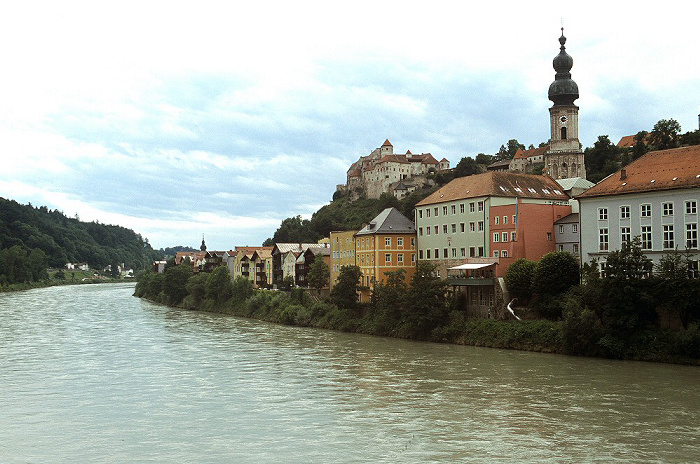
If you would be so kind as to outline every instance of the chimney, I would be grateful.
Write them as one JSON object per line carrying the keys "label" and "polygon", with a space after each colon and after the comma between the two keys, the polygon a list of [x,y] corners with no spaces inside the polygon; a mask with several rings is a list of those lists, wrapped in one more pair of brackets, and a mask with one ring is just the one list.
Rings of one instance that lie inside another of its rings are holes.
{"label": "chimney", "polygon": [[620,172],[620,180],[625,180],[627,176],[626,173],[626,169],[622,168]]}

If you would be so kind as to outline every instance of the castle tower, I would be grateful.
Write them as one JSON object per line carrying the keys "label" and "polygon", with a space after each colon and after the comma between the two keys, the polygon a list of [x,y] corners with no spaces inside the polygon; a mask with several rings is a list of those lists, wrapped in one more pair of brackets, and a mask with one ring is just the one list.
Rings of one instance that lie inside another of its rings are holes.
{"label": "castle tower", "polygon": [[573,65],[573,58],[565,52],[566,38],[563,34],[563,27],[560,39],[560,51],[553,61],[553,67],[556,72],[555,79],[549,87],[548,98],[553,102],[553,106],[549,109],[551,135],[549,148],[544,156],[545,171],[554,179],[576,177],[586,178],[583,150],[578,137],[578,115],[579,107],[573,103],[579,96],[577,84],[572,80],[570,71]]}

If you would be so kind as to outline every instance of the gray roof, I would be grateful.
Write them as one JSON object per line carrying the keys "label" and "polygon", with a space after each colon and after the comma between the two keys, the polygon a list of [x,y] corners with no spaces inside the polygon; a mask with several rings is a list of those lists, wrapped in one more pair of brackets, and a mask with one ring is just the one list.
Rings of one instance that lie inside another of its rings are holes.
{"label": "gray roof", "polygon": [[307,248],[323,248],[326,246],[324,244],[314,243],[275,243],[275,248],[278,252],[283,254],[292,251],[298,253],[304,252]]}
{"label": "gray roof", "polygon": [[579,221],[579,213],[572,213],[562,218],[557,220],[554,224],[559,224],[578,223]]}
{"label": "gray roof", "polygon": [[564,191],[569,191],[573,188],[589,189],[596,184],[580,177],[572,177],[574,178],[557,179],[556,182],[561,186]]}
{"label": "gray roof", "polygon": [[384,210],[359,231],[354,235],[388,234],[394,233],[398,234],[409,233],[415,233],[415,226],[413,222],[402,214],[396,208],[392,207]]}

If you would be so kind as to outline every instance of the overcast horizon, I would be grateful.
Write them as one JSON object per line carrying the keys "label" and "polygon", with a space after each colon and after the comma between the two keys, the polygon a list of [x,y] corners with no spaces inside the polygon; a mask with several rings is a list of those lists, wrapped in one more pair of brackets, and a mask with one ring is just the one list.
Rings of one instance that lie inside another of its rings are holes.
{"label": "overcast horizon", "polygon": [[415,8],[399,2],[354,2],[352,7],[324,2],[268,2],[260,4],[215,1],[194,5],[186,2],[38,2],[7,5],[0,20],[0,38],[4,44],[5,72],[0,77],[0,137],[5,168],[0,175],[0,197],[60,210],[68,216],[131,228],[148,239],[155,249],[179,245],[198,247],[204,234],[209,249],[224,250],[243,245],[258,245],[273,234],[283,219],[298,215],[307,218],[332,198],[336,185],[345,183],[349,165],[389,139],[397,152],[430,153],[455,165],[463,157],[494,153],[510,139],[534,146],[549,139],[548,87],[555,78],[551,60],[558,54],[561,23],[573,61],[572,77],[580,88],[579,138],[587,148],[602,134],[614,143],[670,117],[680,122],[683,133],[698,129],[700,74],[692,53],[697,44],[695,19],[700,8],[696,2],[671,2],[652,14],[637,3],[592,1],[584,5],[547,1],[536,6],[513,2],[475,6],[439,1]]}

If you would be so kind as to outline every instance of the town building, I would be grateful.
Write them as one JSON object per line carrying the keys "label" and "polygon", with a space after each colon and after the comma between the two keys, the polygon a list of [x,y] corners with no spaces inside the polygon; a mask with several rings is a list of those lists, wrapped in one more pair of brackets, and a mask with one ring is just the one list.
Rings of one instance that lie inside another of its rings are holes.
{"label": "town building", "polygon": [[568,252],[575,256],[580,262],[580,243],[579,220],[579,213],[572,213],[557,220],[554,224],[556,251],[563,252]]}
{"label": "town building", "polygon": [[272,282],[273,286],[278,286],[282,284],[285,279],[289,278],[292,282],[296,282],[296,264],[297,258],[309,248],[324,248],[328,247],[328,243],[276,243],[272,249]]}
{"label": "town building", "polygon": [[408,190],[425,185],[432,185],[432,181],[427,178],[429,174],[450,169],[450,161],[444,158],[438,162],[430,153],[418,154],[412,154],[410,150],[403,154],[394,154],[394,148],[387,138],[381,147],[375,149],[367,156],[363,156],[350,166],[347,172],[347,183],[343,185],[338,185],[337,190],[349,193],[352,201],[364,195],[368,198],[377,199],[383,193],[388,193],[398,196],[405,196]]}
{"label": "town building", "polygon": [[331,290],[337,281],[342,267],[347,266],[352,266],[356,265],[355,252],[355,240],[354,236],[358,231],[350,230],[352,231],[332,231],[330,234],[330,286]]}
{"label": "town building", "polygon": [[330,267],[330,258],[331,250],[327,243],[323,243],[324,247],[320,248],[316,247],[310,247],[298,256],[295,265],[295,285],[302,287],[309,287],[307,275],[311,267],[317,259],[322,259]]}
{"label": "town building", "polygon": [[692,271],[697,277],[698,261],[698,202],[700,198],[700,145],[649,152],[603,180],[577,197],[580,205],[581,258],[584,263],[596,259],[603,270],[609,253],[621,249],[623,243],[639,236],[644,254],[657,265],[661,257],[677,250],[689,253]]}
{"label": "town building", "polygon": [[361,296],[363,299],[369,296],[368,290],[372,290],[376,283],[383,283],[386,279],[385,273],[405,269],[406,282],[410,282],[415,271],[416,261],[416,230],[413,222],[402,214],[397,209],[392,207],[384,210],[373,219],[368,224],[355,234],[355,261],[362,273],[359,285],[365,289]]}
{"label": "town building", "polygon": [[269,288],[272,284],[272,247],[261,247],[254,251],[250,259],[254,269],[254,286],[258,288]]}
{"label": "town building", "polygon": [[571,213],[569,198],[555,181],[546,176],[491,171],[484,173],[455,179],[418,203],[415,209],[415,221],[418,238],[418,260],[427,260],[436,264],[438,276],[444,277],[448,268],[469,262],[470,258],[496,258],[498,263],[494,270],[497,276],[504,275],[508,265],[517,258],[538,259],[547,252],[554,250],[554,222]]}

